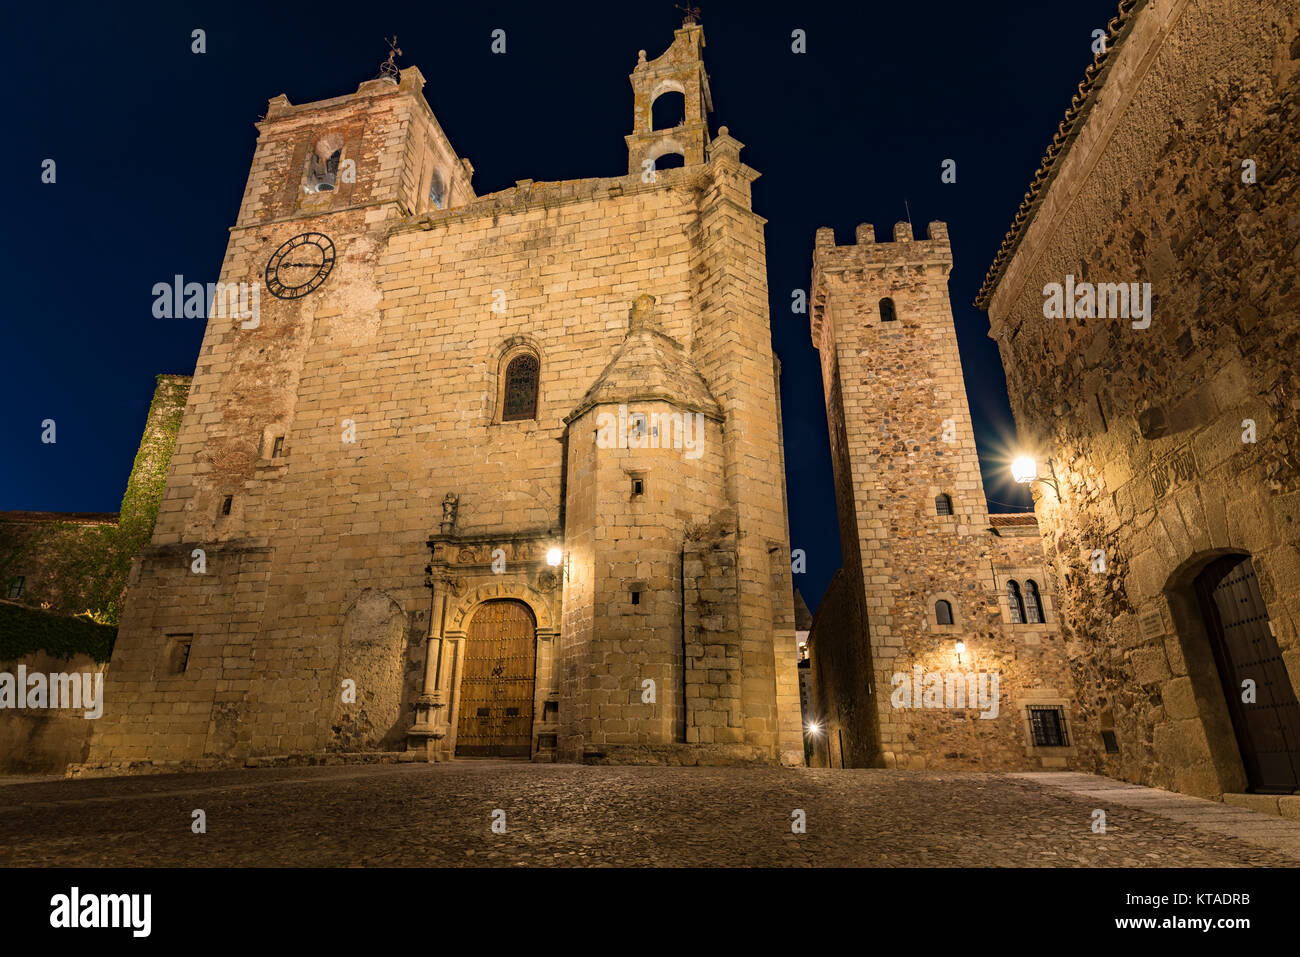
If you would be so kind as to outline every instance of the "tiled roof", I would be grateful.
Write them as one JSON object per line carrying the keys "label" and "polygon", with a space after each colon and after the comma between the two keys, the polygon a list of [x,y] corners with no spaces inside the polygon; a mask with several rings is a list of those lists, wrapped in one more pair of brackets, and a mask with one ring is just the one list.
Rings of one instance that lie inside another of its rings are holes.
{"label": "tiled roof", "polygon": [[995,259],[976,297],[975,306],[986,311],[993,293],[1011,261],[1055,175],[1058,161],[1072,143],[1094,105],[1107,72],[1106,65],[1111,61],[1121,40],[1130,30],[1136,14],[1148,0],[1120,0],[1117,16],[1108,23],[1104,49],[1095,55],[1094,62],[1089,66],[1041,163]]}
{"label": "tiled roof", "polygon": [[42,511],[0,511],[0,522],[13,524],[64,523],[87,525],[117,525],[119,520],[119,513],[65,513]]}
{"label": "tiled roof", "polygon": [[989,514],[989,522],[991,527],[1036,526],[1037,522],[1035,513],[1031,512],[1021,513]]}

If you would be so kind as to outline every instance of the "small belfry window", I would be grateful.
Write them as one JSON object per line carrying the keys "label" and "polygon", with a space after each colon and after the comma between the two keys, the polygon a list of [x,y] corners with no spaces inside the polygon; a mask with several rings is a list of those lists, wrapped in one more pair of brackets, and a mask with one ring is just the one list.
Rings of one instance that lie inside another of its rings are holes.
{"label": "small belfry window", "polygon": [[1019,584],[1014,580],[1009,580],[1006,587],[1010,618],[1013,624],[1021,624],[1025,622],[1025,608]]}
{"label": "small belfry window", "polygon": [[887,322],[896,321],[897,315],[894,301],[890,298],[886,297],[879,300],[879,308],[880,318],[882,322]]}
{"label": "small belfry window", "polygon": [[429,203],[435,208],[441,210],[445,208],[446,204],[446,188],[442,177],[439,171],[435,170],[432,174],[428,196]]}
{"label": "small belfry window", "polygon": [[953,616],[951,603],[946,600],[937,600],[934,607],[936,622],[939,625],[953,625]]}
{"label": "small belfry window", "polygon": [[505,371],[504,395],[502,421],[508,421],[532,419],[536,417],[539,380],[539,362],[536,356],[526,353],[517,356],[510,361]]}
{"label": "small belfry window", "polygon": [[308,193],[329,192],[335,190],[341,158],[342,137],[337,134],[332,134],[322,138],[314,144],[309,157],[307,175],[304,188]]}
{"label": "small belfry window", "polygon": [[1037,584],[1032,580],[1025,580],[1024,596],[1025,618],[1026,623],[1044,623],[1044,618],[1042,612],[1041,598]]}
{"label": "small belfry window", "polygon": [[941,494],[935,497],[935,506],[936,514],[942,516],[948,516],[953,514],[952,500],[950,496],[946,494]]}

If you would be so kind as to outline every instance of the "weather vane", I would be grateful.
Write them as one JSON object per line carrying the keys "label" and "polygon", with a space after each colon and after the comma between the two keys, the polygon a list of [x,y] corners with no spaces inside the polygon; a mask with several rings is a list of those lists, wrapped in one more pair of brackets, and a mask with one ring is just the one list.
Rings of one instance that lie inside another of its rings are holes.
{"label": "weather vane", "polygon": [[702,12],[699,7],[692,6],[688,4],[687,6],[675,5],[675,7],[683,12],[683,26],[693,25],[697,23],[701,16]]}
{"label": "weather vane", "polygon": [[395,34],[392,38],[385,38],[390,48],[387,60],[382,64],[379,71],[379,78],[389,78],[396,82],[400,82],[400,72],[395,61],[396,57],[402,54],[401,49],[396,46],[397,39]]}

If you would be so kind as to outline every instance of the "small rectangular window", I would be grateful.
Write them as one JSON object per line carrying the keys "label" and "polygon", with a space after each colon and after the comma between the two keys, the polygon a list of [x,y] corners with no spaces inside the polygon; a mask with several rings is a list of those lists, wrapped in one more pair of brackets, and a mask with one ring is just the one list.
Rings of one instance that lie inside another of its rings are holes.
{"label": "small rectangular window", "polygon": [[1113,730],[1103,730],[1101,733],[1106,753],[1118,753],[1119,751],[1116,735]]}
{"label": "small rectangular window", "polygon": [[1029,714],[1034,747],[1068,747],[1068,737],[1066,731],[1064,709],[1060,706],[1029,706],[1028,710]]}
{"label": "small rectangular window", "polygon": [[641,602],[641,591],[638,589],[634,589],[630,592],[631,604],[634,605],[639,605]]}
{"label": "small rectangular window", "polygon": [[10,582],[7,594],[8,600],[17,600],[21,597],[25,583],[25,576],[15,576]]}
{"label": "small rectangular window", "polygon": [[632,495],[637,496],[644,494],[644,480],[640,478],[632,478]]}
{"label": "small rectangular window", "polygon": [[169,674],[184,674],[187,670],[192,644],[192,634],[178,634],[168,636],[168,657],[167,666]]}
{"label": "small rectangular window", "polygon": [[274,439],[271,458],[280,458],[283,452],[284,436],[276,436]]}
{"label": "small rectangular window", "polygon": [[231,512],[233,501],[233,496],[227,495],[224,499],[221,512],[222,515],[229,515]]}

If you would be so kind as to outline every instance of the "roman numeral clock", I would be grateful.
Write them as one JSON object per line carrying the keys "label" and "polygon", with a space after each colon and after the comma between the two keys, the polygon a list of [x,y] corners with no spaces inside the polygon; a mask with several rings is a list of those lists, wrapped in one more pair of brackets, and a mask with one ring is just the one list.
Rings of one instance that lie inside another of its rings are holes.
{"label": "roman numeral clock", "polygon": [[320,286],[332,271],[336,256],[334,244],[326,235],[315,232],[307,232],[289,239],[276,250],[267,263],[265,278],[268,291],[277,298],[288,300],[296,300],[308,294]]}

